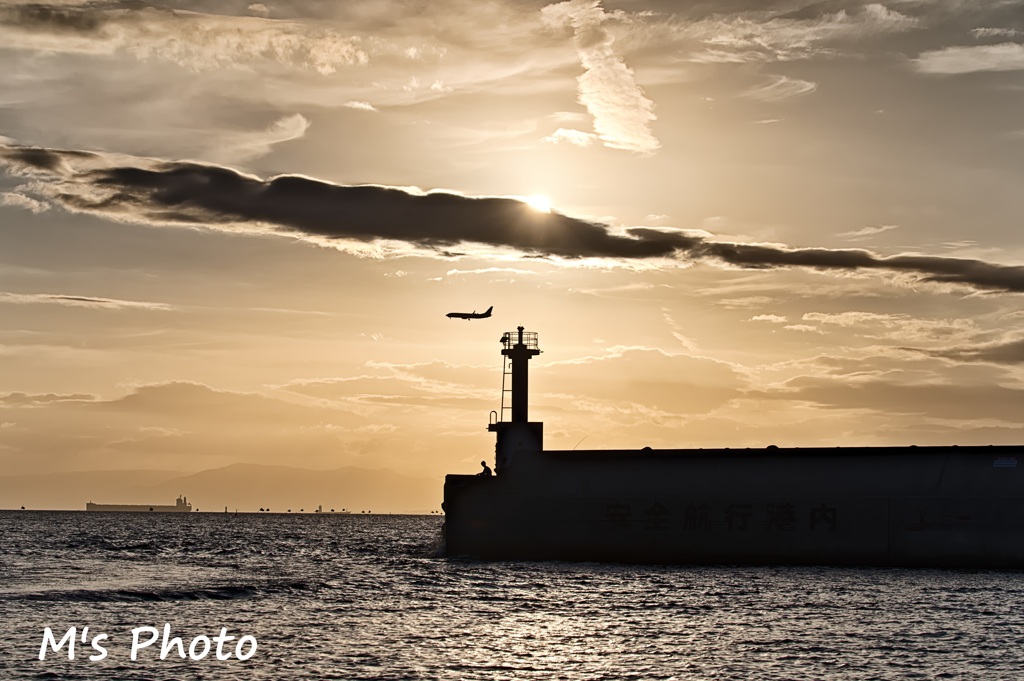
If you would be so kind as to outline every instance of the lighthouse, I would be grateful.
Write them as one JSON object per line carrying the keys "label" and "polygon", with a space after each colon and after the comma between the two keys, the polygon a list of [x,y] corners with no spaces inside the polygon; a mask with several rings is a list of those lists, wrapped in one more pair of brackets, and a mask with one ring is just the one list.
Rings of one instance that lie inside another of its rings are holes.
{"label": "lighthouse", "polygon": [[515,457],[525,451],[540,452],[543,448],[543,422],[529,422],[528,413],[529,379],[529,361],[540,353],[537,333],[525,331],[522,325],[513,332],[506,332],[500,339],[504,361],[501,410],[492,412],[488,430],[496,433],[495,462],[495,472],[499,475],[508,473]]}

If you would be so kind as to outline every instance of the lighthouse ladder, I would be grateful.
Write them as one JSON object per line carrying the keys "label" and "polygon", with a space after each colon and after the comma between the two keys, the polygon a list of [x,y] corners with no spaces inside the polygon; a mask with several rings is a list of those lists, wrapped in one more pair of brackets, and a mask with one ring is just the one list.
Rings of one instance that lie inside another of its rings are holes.
{"label": "lighthouse ladder", "polygon": [[512,405],[511,395],[512,389],[512,381],[511,360],[507,355],[503,359],[502,395],[501,398],[501,410],[499,416],[499,420],[503,422],[511,420],[506,418],[506,410],[511,413]]}

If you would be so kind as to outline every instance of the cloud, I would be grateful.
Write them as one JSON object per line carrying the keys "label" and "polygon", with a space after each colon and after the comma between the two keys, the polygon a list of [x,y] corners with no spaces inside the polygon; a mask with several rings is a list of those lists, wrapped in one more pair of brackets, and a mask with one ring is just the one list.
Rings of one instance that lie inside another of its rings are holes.
{"label": "cloud", "polygon": [[841,10],[831,13],[802,16],[791,11],[792,6],[776,10],[747,12],[732,16],[719,16],[683,24],[676,29],[679,38],[696,38],[702,45],[701,49],[690,54],[687,60],[700,63],[737,63],[797,60],[836,54],[834,48],[827,46],[838,41],[865,38],[910,30],[920,25],[918,20],[874,2],[854,11]]}
{"label": "cloud", "polygon": [[650,123],[656,119],[653,102],[644,96],[643,92],[636,83],[633,73],[613,51],[614,37],[602,25],[613,16],[606,13],[598,0],[570,0],[542,8],[542,17],[547,24],[555,28],[572,27],[576,49],[585,72],[578,78],[578,99],[593,117],[595,133],[607,147],[650,154],[661,146],[650,130]]}
{"label": "cloud", "polygon": [[225,425],[249,421],[266,425],[291,422],[309,411],[316,411],[322,416],[331,414],[331,410],[287,403],[265,395],[215,389],[202,383],[174,381],[165,383],[134,386],[128,394],[117,399],[95,403],[94,408],[104,411],[143,414],[159,414],[192,421],[221,423]]}
{"label": "cloud", "polygon": [[29,197],[22,194],[10,192],[0,193],[0,205],[22,208],[30,211],[34,213],[40,213],[48,210],[49,206],[46,204]]}
{"label": "cloud", "polygon": [[838,313],[805,313],[802,318],[805,321],[811,321],[845,327],[852,327],[861,326],[868,323],[878,323],[886,325],[890,325],[899,319],[903,319],[904,317],[869,312],[850,311]]}
{"label": "cloud", "polygon": [[251,15],[265,18],[269,16],[270,12],[269,8],[265,5],[261,3],[253,3],[248,6],[247,10]]}
{"label": "cloud", "polygon": [[272,146],[279,143],[302,138],[310,126],[309,121],[299,113],[280,118],[264,130],[256,131],[222,133],[218,136],[216,144],[207,154],[210,160],[242,162],[263,156],[270,152]]}
{"label": "cloud", "polygon": [[373,105],[368,102],[364,101],[349,101],[342,106],[349,108],[366,111],[372,112],[376,112],[378,111]]}
{"label": "cloud", "polygon": [[[602,419],[624,417],[635,424],[666,419],[675,420],[709,412],[740,395],[749,386],[747,377],[735,366],[726,362],[685,352],[670,352],[646,346],[614,346],[599,350],[595,354],[545,362],[543,371],[545,384],[559,387],[558,394],[540,393],[537,408],[547,413],[555,403],[563,409],[571,405],[570,411],[591,411],[602,415]],[[609,382],[606,376],[630,376],[626,383]]]}
{"label": "cloud", "polygon": [[465,275],[496,274],[522,276],[535,275],[539,273],[532,271],[519,268],[503,267],[488,267],[486,268],[479,268],[470,270],[452,269],[447,271],[445,275],[449,277]]}
{"label": "cloud", "polygon": [[970,30],[971,34],[976,38],[1002,37],[1003,38],[1021,36],[1021,31],[1009,28],[997,27],[980,27]]}
{"label": "cloud", "polygon": [[1020,422],[1020,405],[1024,399],[1024,390],[1013,387],[984,384],[912,383],[872,379],[853,381],[838,381],[822,378],[801,377],[787,382],[784,388],[765,392],[764,397],[777,399],[806,401],[828,409],[854,409],[869,413],[926,415],[930,418],[957,421],[977,420],[990,422],[996,420],[1016,424]]}
{"label": "cloud", "polygon": [[369,58],[359,45],[359,39],[295,22],[271,20],[263,18],[215,15],[185,11],[148,8],[127,10],[116,6],[91,5],[74,6],[55,4],[28,4],[0,7],[0,44],[9,49],[62,53],[106,54],[127,53],[142,61],[152,59],[167,61],[193,71],[205,71],[243,66],[254,61],[267,60],[314,70],[324,75],[335,73],[338,68],[366,64]]}
{"label": "cloud", "polygon": [[56,394],[52,393],[42,394],[28,394],[17,392],[0,395],[0,405],[11,407],[26,407],[39,406],[61,402],[90,402],[96,400],[95,396],[87,394]]}
{"label": "cloud", "polygon": [[176,382],[135,386],[125,396],[106,400],[86,395],[27,395],[15,393],[0,397],[0,406],[7,408],[20,427],[3,441],[26,453],[24,457],[6,459],[5,466],[27,466],[30,452],[33,467],[55,466],[81,470],[98,463],[98,467],[122,466],[136,468],[163,462],[171,466],[212,458],[227,463],[241,459],[272,461],[274,456],[280,457],[281,445],[290,440],[305,456],[322,450],[322,460],[338,454],[339,437],[311,437],[305,433],[321,425],[356,427],[364,421],[342,409],[300,404],[255,393],[243,393],[219,390],[197,383]]}
{"label": "cloud", "polygon": [[0,303],[19,304],[52,304],[76,307],[84,307],[102,309],[142,309],[164,311],[174,309],[170,305],[159,303],[140,301],[134,301],[62,294],[22,294],[7,292],[0,292]]}
{"label": "cloud", "polygon": [[836,235],[850,240],[860,240],[868,238],[887,231],[898,229],[900,225],[893,225],[882,225],[875,227],[865,227],[859,230],[843,232]]}
{"label": "cloud", "polygon": [[1014,338],[1014,339],[995,342],[972,347],[963,347],[937,351],[920,351],[932,356],[962,362],[982,362],[994,364],[1024,364],[1024,337]]}
{"label": "cloud", "polygon": [[937,341],[947,344],[954,339],[962,340],[974,336],[978,331],[974,321],[966,319],[929,319],[900,314],[886,314],[858,311],[848,311],[839,313],[823,313],[811,312],[803,314],[802,321],[857,330],[856,335],[871,338],[895,339],[903,342],[918,341]]}
{"label": "cloud", "polygon": [[373,362],[367,366],[372,373],[340,378],[324,378],[293,381],[277,387],[281,390],[326,401],[331,404],[344,404],[351,408],[361,405],[399,405],[470,408],[485,407],[495,394],[488,380],[488,372],[477,367],[455,366],[440,362],[413,364],[394,364]]}
{"label": "cloud", "polygon": [[542,138],[541,142],[555,144],[565,142],[577,146],[583,147],[591,145],[597,137],[596,135],[573,129],[558,128],[553,134]]}
{"label": "cloud", "polygon": [[787,320],[787,317],[773,314],[759,314],[751,317],[750,321],[761,321],[775,323],[785,323]]}
{"label": "cloud", "polygon": [[952,75],[988,71],[1011,71],[1024,69],[1024,45],[1017,43],[1000,43],[1002,44],[959,47],[951,47],[923,52],[914,62],[918,71],[930,74]]}
{"label": "cloud", "polygon": [[767,102],[777,102],[814,92],[817,88],[816,83],[799,79],[792,79],[781,75],[772,77],[771,82],[748,89],[744,92],[743,96]]}
{"label": "cloud", "polygon": [[628,261],[662,259],[688,262],[699,261],[745,269],[805,268],[842,273],[873,270],[903,273],[923,282],[964,285],[985,291],[1024,292],[1024,267],[977,260],[912,254],[883,256],[861,249],[800,248],[713,240],[704,233],[642,227],[622,229],[553,212],[540,212],[515,199],[504,197],[471,197],[439,191],[429,192],[376,185],[340,185],[293,174],[264,179],[221,166],[99,153],[0,145],[0,162],[11,174],[31,180],[23,189],[72,212],[92,214],[116,221],[161,226],[201,227],[239,233],[288,235],[362,255],[426,255],[450,257],[474,253],[493,256],[510,249],[520,255],[569,259],[600,258]]}

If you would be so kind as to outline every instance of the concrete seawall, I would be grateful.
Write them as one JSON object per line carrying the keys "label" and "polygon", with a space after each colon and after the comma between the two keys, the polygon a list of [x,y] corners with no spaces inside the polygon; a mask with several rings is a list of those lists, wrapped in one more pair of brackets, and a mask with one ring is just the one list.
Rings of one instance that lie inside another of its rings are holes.
{"label": "concrete seawall", "polygon": [[501,477],[447,476],[445,487],[447,553],[492,559],[552,559],[679,564],[799,564],[994,567],[1024,568],[1024,472],[1022,447],[911,447],[743,450],[519,451]]}

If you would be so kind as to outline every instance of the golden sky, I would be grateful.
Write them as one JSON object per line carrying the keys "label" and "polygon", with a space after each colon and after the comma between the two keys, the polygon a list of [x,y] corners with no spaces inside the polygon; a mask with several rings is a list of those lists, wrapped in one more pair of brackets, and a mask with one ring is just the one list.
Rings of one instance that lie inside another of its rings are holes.
{"label": "golden sky", "polygon": [[[1024,231],[1024,2],[967,3],[956,0],[648,2],[433,1],[88,3],[71,0],[49,4],[0,1],[0,476],[114,470],[198,471],[246,462],[316,469],[381,468],[440,481],[445,472],[474,472],[493,451],[487,413],[500,407],[500,334],[521,324],[538,333],[543,353],[531,363],[531,418],[544,421],[548,448],[962,444],[1024,443]],[[493,318],[465,323],[444,315],[494,305]],[[551,213],[522,202],[528,197],[546,197]]]}

